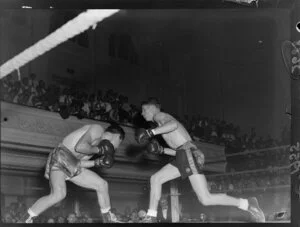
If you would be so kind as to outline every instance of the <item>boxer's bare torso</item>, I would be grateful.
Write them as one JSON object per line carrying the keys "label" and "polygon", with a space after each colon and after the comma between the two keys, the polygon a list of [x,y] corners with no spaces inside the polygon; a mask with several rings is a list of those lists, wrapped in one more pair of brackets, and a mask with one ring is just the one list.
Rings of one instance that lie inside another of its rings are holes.
{"label": "boxer's bare torso", "polygon": [[192,140],[189,134],[183,125],[173,117],[169,114],[163,112],[159,112],[160,117],[155,117],[154,115],[154,121],[160,126],[161,126],[170,121],[174,121],[176,122],[178,127],[173,131],[167,133],[161,134],[164,139],[169,146],[173,149],[175,149],[179,147],[187,142]]}

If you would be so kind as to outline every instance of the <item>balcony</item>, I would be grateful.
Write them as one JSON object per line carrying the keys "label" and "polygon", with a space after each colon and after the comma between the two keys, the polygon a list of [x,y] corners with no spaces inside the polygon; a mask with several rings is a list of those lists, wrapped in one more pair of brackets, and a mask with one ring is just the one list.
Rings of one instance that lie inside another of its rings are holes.
{"label": "balcony", "polygon": [[[104,122],[86,119],[80,120],[72,116],[64,121],[58,113],[43,110],[1,101],[1,169],[2,173],[14,171],[23,174],[28,174],[43,171],[48,153],[69,133],[78,128],[86,124],[99,124],[105,127],[109,124]],[[126,138],[116,153],[116,161],[114,167],[108,170],[101,170],[101,175],[117,178],[136,179],[147,180],[155,172],[161,168],[168,160],[168,156],[159,156],[147,154],[140,145],[137,144],[134,137],[135,131],[134,127],[122,126],[126,133]],[[206,171],[215,172],[224,172],[226,163],[224,148],[211,144],[199,143],[198,145],[203,149],[207,159]]]}

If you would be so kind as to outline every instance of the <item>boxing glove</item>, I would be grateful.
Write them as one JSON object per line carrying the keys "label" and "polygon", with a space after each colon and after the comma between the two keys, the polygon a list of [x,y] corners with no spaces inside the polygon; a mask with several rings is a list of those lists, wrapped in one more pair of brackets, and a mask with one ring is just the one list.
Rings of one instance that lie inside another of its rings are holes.
{"label": "boxing glove", "polygon": [[164,148],[160,145],[158,141],[154,139],[155,140],[153,140],[148,144],[146,148],[149,153],[158,154],[163,154],[164,152]]}
{"label": "boxing glove", "polygon": [[111,168],[113,166],[114,162],[114,157],[111,155],[106,155],[95,159],[94,162],[94,166],[97,167]]}
{"label": "boxing glove", "polygon": [[101,140],[97,147],[98,147],[98,155],[101,156],[105,155],[109,155],[113,156],[115,152],[115,150],[113,145],[109,140],[105,139],[103,140]]}
{"label": "boxing glove", "polygon": [[139,144],[143,144],[143,145],[149,142],[149,141],[154,135],[153,131],[151,130],[153,129],[147,129],[149,130],[144,129],[141,129],[137,130],[136,136],[136,140]]}

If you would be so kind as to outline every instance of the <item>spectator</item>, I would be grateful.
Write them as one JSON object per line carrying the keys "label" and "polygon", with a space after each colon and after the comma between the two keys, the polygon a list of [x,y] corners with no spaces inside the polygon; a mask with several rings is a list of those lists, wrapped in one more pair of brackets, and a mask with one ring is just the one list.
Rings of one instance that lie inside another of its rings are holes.
{"label": "spectator", "polygon": [[14,81],[15,82],[12,75],[10,74],[8,75],[2,79],[0,80],[1,86],[1,99],[9,101],[7,100],[11,99],[10,94],[10,92],[14,85]]}
{"label": "spectator", "polygon": [[205,141],[208,141],[206,142],[210,141],[212,130],[208,119],[207,118],[204,122],[204,135]]}
{"label": "spectator", "polygon": [[85,222],[83,223],[93,223],[93,219],[89,217],[87,217],[86,219],[85,217]]}
{"label": "spectator", "polygon": [[131,210],[129,206],[126,206],[124,213],[124,216],[129,219],[128,220],[130,219]]}
{"label": "spectator", "polygon": [[59,97],[59,112],[62,118],[64,119],[68,118],[71,113],[71,108],[72,108],[71,104],[75,105],[74,104],[74,102],[71,98],[69,91],[69,89],[65,88],[64,88],[62,93]]}
{"label": "spectator", "polygon": [[110,114],[110,113],[112,110],[112,106],[110,102],[105,100],[104,99],[105,111],[103,115],[102,114],[102,119],[107,120],[109,120]]}
{"label": "spectator", "polygon": [[60,97],[59,96],[60,92],[60,88],[58,86],[54,85],[50,85],[47,89],[45,95],[44,93],[43,99],[44,109],[48,110],[53,111],[59,108],[57,104]]}
{"label": "spectator", "polygon": [[138,213],[137,210],[133,210],[131,214],[130,220],[129,223],[138,223],[139,221]]}
{"label": "spectator", "polygon": [[58,216],[57,219],[57,221],[55,222],[60,223],[65,223],[65,218],[61,216]]}
{"label": "spectator", "polygon": [[2,219],[4,223],[14,223],[14,221],[11,215],[12,214],[10,214],[7,212],[5,212]]}
{"label": "spectator", "polygon": [[29,75],[29,82],[28,80],[29,85],[32,89],[31,92],[35,92],[37,90],[35,90],[38,85],[38,81],[35,79],[37,78],[36,74],[32,73]]}
{"label": "spectator", "polygon": [[101,117],[105,114],[106,110],[106,106],[104,102],[99,98],[98,97],[96,101],[95,99],[94,106],[95,115],[94,119],[99,120],[104,119],[104,117]]}
{"label": "spectator", "polygon": [[108,120],[114,122],[119,122],[119,110],[116,104],[114,104],[112,108],[109,112],[109,116]]}
{"label": "spectator", "polygon": [[139,220],[142,220],[146,215],[146,211],[145,210],[141,210],[138,212],[138,216]]}
{"label": "spectator", "polygon": [[70,213],[67,218],[67,223],[77,223],[77,218],[75,214],[76,213]]}
{"label": "spectator", "polygon": [[197,124],[196,124],[192,127],[194,130],[192,134],[198,139],[196,140],[204,139],[204,122],[201,120],[199,120]]}
{"label": "spectator", "polygon": [[168,201],[168,197],[167,195],[163,195],[160,200],[159,203],[158,215],[157,218],[158,216],[158,221],[164,223],[171,222],[171,217]]}
{"label": "spectator", "polygon": [[131,108],[128,102],[128,97],[124,96],[121,96],[119,97],[121,104],[119,111],[119,118],[121,123],[127,123],[131,121],[130,112],[131,112]]}
{"label": "spectator", "polygon": [[89,118],[94,119],[95,117],[95,105],[96,97],[94,93],[93,93],[89,95],[88,100],[89,104],[90,112]]}
{"label": "spectator", "polygon": [[82,103],[81,112],[80,110],[81,116],[79,117],[85,118],[89,118],[90,116],[91,108],[91,104],[88,99],[88,94],[84,93],[83,92],[82,99]]}
{"label": "spectator", "polygon": [[8,101],[15,103],[18,103],[19,99],[19,95],[21,94],[21,86],[22,86],[20,81],[15,81],[11,89],[9,89],[9,92]]}
{"label": "spectator", "polygon": [[210,138],[211,136],[211,140],[213,144],[214,143],[217,144],[218,142],[218,140],[217,127],[214,123],[211,127],[212,131],[211,134]]}
{"label": "spectator", "polygon": [[36,88],[37,93],[38,97],[42,99],[46,93],[46,85],[44,81],[43,80],[39,80],[38,85]]}
{"label": "spectator", "polygon": [[49,218],[47,222],[48,223],[55,223],[54,219],[53,218]]}
{"label": "spectator", "polygon": [[200,222],[204,222],[203,223],[207,221],[207,216],[203,213],[201,213],[200,216]]}
{"label": "spectator", "polygon": [[190,131],[191,131],[191,123],[192,123],[189,119],[188,115],[184,115],[183,122],[182,122],[186,129]]}

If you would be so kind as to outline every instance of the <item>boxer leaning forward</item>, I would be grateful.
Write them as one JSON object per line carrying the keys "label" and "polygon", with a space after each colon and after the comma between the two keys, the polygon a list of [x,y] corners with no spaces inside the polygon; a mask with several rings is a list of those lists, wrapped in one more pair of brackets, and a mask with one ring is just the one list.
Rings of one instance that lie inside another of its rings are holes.
{"label": "boxer leaning forward", "polygon": [[[157,210],[158,203],[161,196],[162,184],[169,181],[180,177],[184,178],[188,177],[193,189],[197,196],[199,201],[205,206],[215,205],[230,206],[234,206],[245,211],[249,212],[251,218],[251,222],[265,222],[265,217],[263,212],[259,207],[257,199],[254,197],[246,199],[232,197],[225,194],[213,194],[208,190],[206,177],[204,175],[203,170],[205,158],[203,153],[192,141],[191,137],[181,123],[180,123],[170,115],[161,111],[159,102],[156,98],[151,98],[142,104],[142,115],[146,121],[156,122],[158,127],[151,129],[141,129],[137,131],[136,138],[138,143],[147,145],[147,150],[152,153],[172,155],[176,157],[174,161],[166,165],[160,170],[158,172],[151,176],[150,183],[151,184],[149,208],[147,214],[143,220],[143,222],[156,222]],[[164,148],[152,137],[161,134],[166,143],[171,148]]]}
{"label": "boxer leaning forward", "polygon": [[[99,204],[104,222],[113,222],[110,210],[110,200],[108,190],[108,183],[94,172],[87,168],[96,167],[109,168],[113,166],[115,149],[119,147],[120,143],[124,140],[125,134],[124,130],[119,125],[111,125],[105,129],[101,126],[96,124],[91,125],[86,125],[72,132],[63,139],[62,143],[57,146],[49,155],[46,166],[45,176],[49,181],[51,191],[49,195],[42,197],[33,204],[17,223],[32,223],[34,218],[53,205],[64,199],[66,195],[66,181],[68,180],[81,187],[95,190],[97,194]],[[97,156],[94,160],[90,160],[90,158],[95,155]]]}

